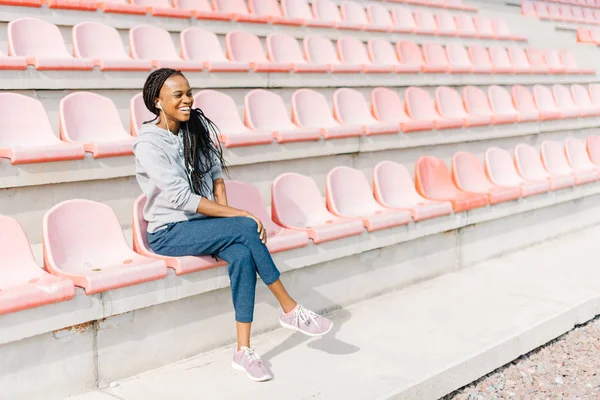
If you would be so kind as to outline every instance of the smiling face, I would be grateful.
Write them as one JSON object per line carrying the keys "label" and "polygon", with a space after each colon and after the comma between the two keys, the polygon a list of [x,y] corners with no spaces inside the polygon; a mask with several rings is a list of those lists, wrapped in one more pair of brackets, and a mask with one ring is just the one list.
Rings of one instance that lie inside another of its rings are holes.
{"label": "smiling face", "polygon": [[156,100],[157,109],[159,101],[163,111],[159,113],[160,119],[159,125],[164,126],[164,116],[166,115],[168,126],[172,131],[177,132],[181,123],[189,120],[190,116],[190,112],[194,101],[189,83],[186,78],[181,75],[173,75],[166,80],[161,89],[159,96]]}

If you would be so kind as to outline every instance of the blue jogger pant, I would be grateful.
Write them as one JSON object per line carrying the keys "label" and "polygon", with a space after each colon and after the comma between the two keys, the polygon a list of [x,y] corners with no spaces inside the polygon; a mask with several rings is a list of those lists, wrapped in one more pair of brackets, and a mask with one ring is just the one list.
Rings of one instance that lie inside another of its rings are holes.
{"label": "blue jogger pant", "polygon": [[167,228],[148,235],[149,244],[153,251],[158,254],[172,257],[187,256],[203,256],[212,255],[220,258],[229,264],[228,271],[230,279],[236,322],[252,322],[254,309],[257,272],[266,285],[274,283],[279,278],[280,274],[266,246],[261,242],[255,221],[247,217],[232,217],[230,218],[207,218],[168,224]]}

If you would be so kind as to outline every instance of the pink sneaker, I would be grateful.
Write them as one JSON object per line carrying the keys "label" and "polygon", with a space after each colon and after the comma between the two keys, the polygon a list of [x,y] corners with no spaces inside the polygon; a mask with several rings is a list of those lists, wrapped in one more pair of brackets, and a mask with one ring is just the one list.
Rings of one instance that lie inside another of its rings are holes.
{"label": "pink sneaker", "polygon": [[244,346],[243,345],[239,351],[235,351],[232,363],[232,367],[236,370],[245,371],[248,377],[252,380],[258,382],[266,381],[272,379],[272,375],[264,365],[259,356],[255,353],[253,349]]}
{"label": "pink sneaker", "polygon": [[281,311],[279,321],[282,327],[297,331],[309,336],[321,336],[329,332],[333,326],[332,320],[322,317],[298,304],[293,310],[286,314]]}

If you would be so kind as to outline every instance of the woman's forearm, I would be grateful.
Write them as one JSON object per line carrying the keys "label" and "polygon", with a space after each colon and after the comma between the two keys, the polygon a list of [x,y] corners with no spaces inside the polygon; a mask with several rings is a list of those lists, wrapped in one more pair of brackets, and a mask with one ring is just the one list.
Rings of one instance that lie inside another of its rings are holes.
{"label": "woman's forearm", "polygon": [[216,202],[224,206],[228,205],[226,193],[226,189],[225,184],[223,179],[216,179],[213,183],[213,191],[215,199]]}
{"label": "woman's forearm", "polygon": [[197,208],[196,212],[211,217],[230,217],[243,216],[247,216],[250,214],[248,212],[224,205],[220,204],[216,201],[212,201],[204,197],[203,196]]}

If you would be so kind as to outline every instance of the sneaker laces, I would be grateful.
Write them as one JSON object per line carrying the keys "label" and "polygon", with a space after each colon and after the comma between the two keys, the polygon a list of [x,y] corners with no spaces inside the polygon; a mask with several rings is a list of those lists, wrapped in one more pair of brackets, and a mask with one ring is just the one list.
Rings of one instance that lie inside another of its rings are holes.
{"label": "sneaker laces", "polygon": [[297,328],[300,324],[300,322],[301,322],[308,326],[309,325],[310,325],[313,321],[317,327],[320,327],[316,319],[318,316],[317,314],[307,309],[300,305],[299,305],[296,311],[296,324]]}
{"label": "sneaker laces", "polygon": [[245,348],[244,351],[247,358],[250,364],[256,362],[262,362],[261,358],[257,355],[253,349],[249,348]]}

